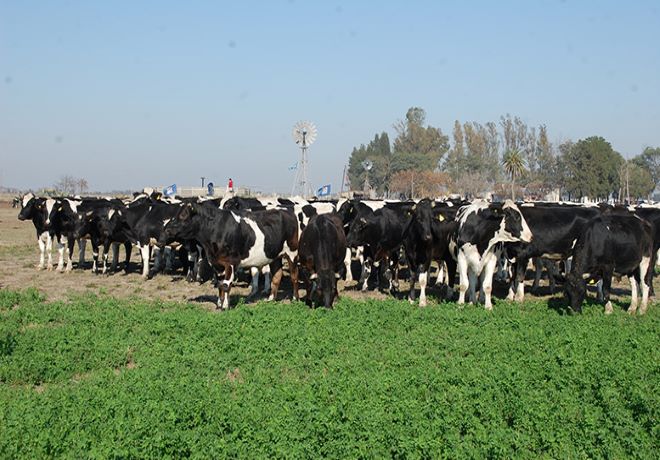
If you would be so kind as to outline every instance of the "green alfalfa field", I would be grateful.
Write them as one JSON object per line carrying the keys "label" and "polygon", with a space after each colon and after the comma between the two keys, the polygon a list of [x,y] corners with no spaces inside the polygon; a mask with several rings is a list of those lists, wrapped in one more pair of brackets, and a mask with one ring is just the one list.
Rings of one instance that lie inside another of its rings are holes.
{"label": "green alfalfa field", "polygon": [[0,458],[84,457],[103,458],[239,458],[385,458],[512,458],[657,458],[660,448],[660,308],[653,304],[644,317],[631,317],[620,308],[607,317],[599,305],[586,305],[582,315],[567,315],[558,301],[532,300],[522,305],[498,301],[492,313],[480,307],[442,303],[423,309],[398,300],[341,299],[334,310],[309,310],[302,302],[240,304],[228,312],[216,313],[195,303],[117,297],[101,293],[73,294],[66,300],[50,301],[34,287],[22,290],[0,289]]}

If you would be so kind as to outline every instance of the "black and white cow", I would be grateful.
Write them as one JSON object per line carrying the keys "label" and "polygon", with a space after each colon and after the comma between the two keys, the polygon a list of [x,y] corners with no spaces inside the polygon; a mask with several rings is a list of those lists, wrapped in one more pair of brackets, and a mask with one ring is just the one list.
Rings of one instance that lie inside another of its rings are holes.
{"label": "black and white cow", "polygon": [[437,261],[439,266],[438,279],[445,264],[449,267],[449,279],[454,279],[456,268],[456,263],[448,252],[449,239],[458,226],[455,220],[456,208],[445,203],[432,201],[428,199],[423,199],[413,206],[410,212],[411,220],[406,230],[403,242],[405,255],[411,274],[409,299],[412,303],[415,299],[415,277],[419,279],[420,289],[419,305],[422,307],[426,306],[426,288],[428,280],[429,268],[433,260]]}
{"label": "black and white cow", "polygon": [[353,248],[364,247],[362,275],[358,283],[365,292],[372,267],[376,262],[381,262],[385,270],[384,276],[388,282],[388,291],[393,292],[398,286],[398,274],[399,252],[402,246],[405,233],[411,220],[410,212],[415,203],[412,202],[397,202],[393,203],[368,201],[352,202],[352,208],[342,214],[342,220],[346,221],[346,215],[353,215],[347,238],[347,244]]}
{"label": "black and white cow", "polygon": [[[596,207],[575,206],[558,204],[536,203],[525,203],[518,206],[526,222],[534,237],[531,242],[522,242],[508,245],[506,250],[508,259],[513,260],[513,274],[508,296],[508,300],[524,301],[524,279],[529,260],[533,258],[541,258],[556,261],[565,260],[570,257],[577,239],[582,232],[587,222],[600,214],[600,210]],[[534,286],[538,286],[539,271],[537,270]]]}
{"label": "black and white cow", "polygon": [[[282,276],[282,256],[286,257],[291,268],[298,249],[298,226],[293,212],[282,210],[272,210],[256,212],[234,212],[193,203],[187,203],[178,209],[177,214],[168,221],[158,243],[165,244],[172,241],[195,240],[203,247],[209,262],[218,275],[224,272],[224,278],[219,287],[218,308],[228,309],[230,291],[238,268],[262,267],[270,264],[273,275],[271,292],[269,300],[275,299]],[[295,293],[298,280],[292,278]]]}
{"label": "black and white cow", "polygon": [[103,259],[102,274],[108,274],[107,261],[109,248],[113,247],[113,261],[109,271],[116,271],[118,263],[118,247],[120,243],[124,245],[126,257],[124,268],[126,275],[129,271],[129,265],[132,249],[132,244],[129,237],[129,230],[123,216],[123,206],[109,204],[79,213],[74,235],[76,239],[89,238],[91,242],[94,257],[92,269],[94,273],[98,273],[98,264],[99,247],[103,245]]}
{"label": "black and white cow", "polygon": [[[52,237],[50,216],[56,204],[56,200],[49,198],[37,197],[30,192],[22,197],[20,201],[21,208],[18,215],[18,220],[31,220],[35,228],[40,254],[40,259],[36,269],[40,270],[46,268],[50,271],[53,267],[52,262]],[[45,261],[47,252],[47,265]],[[63,268],[58,266],[59,269]]]}
{"label": "black and white cow", "polygon": [[574,247],[572,268],[566,279],[565,292],[570,308],[579,313],[586,294],[586,279],[603,279],[603,298],[607,315],[612,312],[612,305],[609,298],[612,278],[613,274],[629,277],[631,285],[631,303],[627,312],[635,314],[638,304],[638,284],[641,288],[642,296],[640,314],[644,314],[647,310],[649,289],[651,283],[655,256],[654,245],[654,230],[651,224],[635,215],[616,213],[606,213],[589,221],[578,238]]}
{"label": "black and white cow", "polygon": [[340,271],[343,267],[347,245],[342,220],[337,214],[324,213],[311,217],[300,236],[298,252],[298,263],[301,268],[299,279],[305,283],[307,293],[306,300],[309,305],[323,304],[327,308],[332,308],[333,301],[338,297],[337,286],[337,280],[340,276]]}
{"label": "black and white cow", "polygon": [[512,201],[508,200],[503,203],[490,203],[484,200],[475,200],[472,204],[461,207],[457,215],[458,227],[450,242],[450,250],[456,259],[459,276],[459,304],[465,303],[466,292],[470,289],[469,296],[470,301],[476,301],[476,293],[477,281],[481,280],[482,291],[485,297],[484,306],[487,310],[492,310],[492,303],[491,298],[493,275],[499,258],[504,248],[504,244],[511,243],[532,241],[532,234],[526,222],[519,209]]}

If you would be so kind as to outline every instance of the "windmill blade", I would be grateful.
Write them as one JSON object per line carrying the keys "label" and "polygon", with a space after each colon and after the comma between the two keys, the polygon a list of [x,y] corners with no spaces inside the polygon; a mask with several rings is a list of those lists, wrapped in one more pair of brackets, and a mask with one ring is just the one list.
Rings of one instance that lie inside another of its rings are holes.
{"label": "windmill blade", "polygon": [[304,146],[309,146],[316,140],[317,130],[314,124],[308,121],[300,121],[294,125],[293,132],[293,138],[297,145],[302,145],[304,141]]}

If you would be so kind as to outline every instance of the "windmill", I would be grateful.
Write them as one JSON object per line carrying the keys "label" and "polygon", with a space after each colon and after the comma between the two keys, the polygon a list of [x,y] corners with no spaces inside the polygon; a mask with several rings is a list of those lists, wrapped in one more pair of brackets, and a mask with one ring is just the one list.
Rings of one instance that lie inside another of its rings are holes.
{"label": "windmill", "polygon": [[370,193],[371,189],[371,187],[369,181],[369,172],[372,168],[373,167],[373,163],[370,159],[366,159],[361,162],[361,164],[365,172],[365,178],[363,188],[363,192],[366,193]]}
{"label": "windmill", "polygon": [[292,189],[292,196],[296,193],[304,197],[312,195],[311,187],[308,181],[307,166],[308,168],[307,153],[308,147],[315,141],[317,133],[316,127],[312,122],[306,121],[300,121],[294,125],[293,132],[293,138],[295,142],[301,149],[301,159],[296,172]]}

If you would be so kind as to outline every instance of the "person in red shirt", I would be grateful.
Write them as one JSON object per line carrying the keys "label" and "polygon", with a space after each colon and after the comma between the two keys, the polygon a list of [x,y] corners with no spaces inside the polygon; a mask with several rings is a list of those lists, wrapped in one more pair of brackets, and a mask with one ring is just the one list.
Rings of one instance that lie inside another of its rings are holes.
{"label": "person in red shirt", "polygon": [[229,193],[233,193],[233,182],[232,178],[229,178],[227,189]]}

